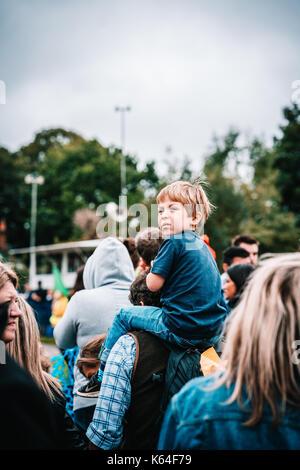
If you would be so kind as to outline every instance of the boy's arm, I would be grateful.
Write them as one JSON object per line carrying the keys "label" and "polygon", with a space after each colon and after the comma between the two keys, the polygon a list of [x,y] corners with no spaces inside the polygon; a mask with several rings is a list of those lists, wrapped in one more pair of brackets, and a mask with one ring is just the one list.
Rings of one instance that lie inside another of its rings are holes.
{"label": "boy's arm", "polygon": [[150,291],[155,292],[159,290],[163,285],[165,281],[165,278],[159,274],[151,273],[151,272],[147,275],[146,280],[146,282],[147,286]]}

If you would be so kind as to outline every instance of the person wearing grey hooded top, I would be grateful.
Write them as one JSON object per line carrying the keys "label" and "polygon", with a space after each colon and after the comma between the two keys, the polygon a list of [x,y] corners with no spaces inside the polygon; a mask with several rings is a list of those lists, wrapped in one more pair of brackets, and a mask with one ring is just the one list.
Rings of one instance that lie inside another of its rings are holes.
{"label": "person wearing grey hooded top", "polygon": [[[72,296],[62,318],[53,331],[56,344],[61,350],[78,346],[80,349],[95,336],[107,332],[115,315],[120,308],[131,304],[128,298],[130,285],[135,279],[132,261],[125,246],[117,238],[107,237],[100,241],[98,247],[88,259],[85,265],[83,275],[83,281],[85,289],[77,292]],[[76,395],[76,391],[89,380],[74,366],[74,399],[73,406],[76,424],[85,431],[91,421],[97,398],[87,398]]]}

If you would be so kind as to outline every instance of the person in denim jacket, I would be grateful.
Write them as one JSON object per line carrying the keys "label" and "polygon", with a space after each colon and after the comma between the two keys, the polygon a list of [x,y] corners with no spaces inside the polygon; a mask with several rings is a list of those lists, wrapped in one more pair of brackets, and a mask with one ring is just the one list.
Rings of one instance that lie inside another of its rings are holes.
{"label": "person in denim jacket", "polygon": [[300,252],[275,257],[265,262],[256,269],[238,305],[229,315],[225,324],[225,344],[221,358],[224,369],[213,374],[191,380],[172,398],[163,421],[158,446],[158,450],[185,449],[265,450],[300,449],[300,355],[298,350],[300,341]]}

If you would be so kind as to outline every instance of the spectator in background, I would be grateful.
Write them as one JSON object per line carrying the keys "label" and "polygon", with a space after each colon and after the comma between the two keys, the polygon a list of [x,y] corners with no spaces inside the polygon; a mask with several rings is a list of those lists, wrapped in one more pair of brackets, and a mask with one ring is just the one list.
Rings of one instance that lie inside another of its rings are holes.
{"label": "spectator in background", "polygon": [[50,323],[53,328],[56,326],[63,316],[68,304],[68,298],[64,295],[63,295],[61,291],[56,290],[53,294],[52,301],[52,314],[50,318],[49,319]]}
{"label": "spectator in background", "polygon": [[243,235],[238,235],[232,240],[232,244],[233,246],[237,246],[243,248],[249,252],[250,259],[250,263],[254,266],[257,266],[258,262],[259,242],[253,237],[247,234],[241,234]]}
{"label": "spectator in background", "polygon": [[48,325],[50,325],[49,320],[51,316],[52,312],[52,301],[47,300],[47,291],[42,286],[42,282],[38,280],[38,288],[30,292],[29,295],[27,293],[26,299],[32,308],[34,312],[39,328],[41,335],[45,335],[47,330]]}
{"label": "spectator in background", "polygon": [[[77,347],[81,348],[96,335],[106,333],[117,311],[122,307],[130,305],[128,298],[130,286],[134,279],[134,268],[127,249],[120,241],[112,237],[108,237],[98,241],[99,245],[86,262],[83,274],[84,289],[77,292],[71,297],[64,315],[54,330],[54,336],[57,346],[62,349]],[[87,383],[88,379],[82,375],[75,364],[74,371],[74,418],[77,425],[85,431],[92,418],[97,398],[87,398],[76,395],[78,388]]]}
{"label": "spectator in background", "polygon": [[[75,345],[75,347],[62,350],[60,354],[51,359],[52,364],[51,371],[52,375],[56,377],[59,380],[66,398],[66,402],[67,411],[74,420],[73,402],[74,380],[74,367],[79,351],[79,347]],[[83,278],[84,264],[77,269],[75,282],[73,287],[69,292],[68,299],[66,296],[58,298],[61,302],[53,306],[52,317],[53,315],[53,326],[54,328],[63,315],[66,309],[68,302],[73,295],[77,292],[84,289]],[[61,294],[58,290],[54,294]],[[54,320],[56,316],[57,320]]]}
{"label": "spectator in background", "polygon": [[24,292],[20,294],[26,301],[30,298],[31,294],[30,284],[29,283],[25,283],[24,288]]}
{"label": "spectator in background", "polygon": [[38,287],[36,290],[32,291],[31,298],[36,301],[39,302],[44,302],[46,299],[47,292],[42,286],[42,282],[40,281],[38,281]]}
{"label": "spectator in background", "polygon": [[105,338],[106,334],[96,335],[96,336],[86,343],[81,350],[80,358],[77,360],[76,364],[81,374],[83,374],[86,378],[90,379],[98,370],[100,363],[99,354]]}
{"label": "spectator in background", "polygon": [[21,296],[18,300],[20,310],[22,314],[19,318],[15,337],[7,346],[7,350],[11,357],[22,367],[29,373],[37,385],[46,395],[53,405],[61,419],[61,428],[59,431],[61,435],[61,447],[64,449],[86,449],[87,445],[83,437],[73,422],[66,409],[66,401],[60,386],[57,380],[49,374],[43,370],[42,365],[40,336],[37,323],[31,307]]}
{"label": "spectator in background", "polygon": [[21,316],[21,312],[18,303],[18,294],[17,290],[18,286],[18,278],[16,274],[10,266],[6,264],[0,262],[0,303],[2,314],[3,324],[2,322],[3,330],[2,328],[0,339],[6,344],[13,340],[14,340],[17,326],[17,319]]}
{"label": "spectator in background", "polygon": [[75,282],[73,287],[69,292],[69,299],[77,292],[84,289],[83,277],[84,265],[82,265],[77,269],[76,273],[76,277]]}
{"label": "spectator in background", "polygon": [[[25,371],[1,348],[0,367],[0,436],[0,450],[45,450],[61,448],[59,431],[60,418],[56,413],[47,397],[37,386],[30,375]],[[16,273],[7,265],[0,262],[0,339],[5,345],[14,340],[17,326],[17,319],[22,315],[18,305],[18,279]]]}
{"label": "spectator in background", "polygon": [[[81,350],[80,358],[77,361],[77,366],[82,374],[89,378],[96,373],[100,364],[99,354],[106,335],[107,334],[102,334],[96,336],[89,341]],[[148,271],[146,271],[139,275],[133,282],[130,287],[129,301],[134,305],[149,306],[149,305],[161,307],[160,296],[160,291],[152,292],[147,288],[146,282],[146,278]]]}
{"label": "spectator in background", "polygon": [[133,264],[133,265],[134,270],[135,272],[139,265],[139,255],[136,246],[134,238],[129,238],[131,237],[127,238],[122,241],[129,253],[129,255]]}
{"label": "spectator in background", "polygon": [[249,277],[255,269],[251,264],[237,264],[228,268],[227,273],[227,278],[225,283],[223,287],[224,291],[225,298],[231,310],[238,304],[242,293],[245,287]]}
{"label": "spectator in background", "polygon": [[165,415],[158,446],[159,450],[187,449],[209,450],[300,450],[300,370],[299,351],[296,350],[300,335],[300,252],[272,258],[262,263],[255,271],[237,307],[228,317],[225,327],[225,346],[221,359],[226,366],[223,371],[192,380],[184,386],[180,392],[173,397]]}
{"label": "spectator in background", "polygon": [[[134,449],[155,449],[158,438],[160,425],[161,402],[164,389],[164,382],[160,380],[153,380],[153,375],[165,374],[169,352],[159,339],[144,331],[135,331],[123,336],[117,341],[110,354],[107,362],[95,412],[86,436],[90,439],[92,448],[106,450],[119,449],[123,450]],[[151,306],[161,307],[160,298],[157,292],[151,292],[146,285],[147,271],[137,277],[130,287],[130,300],[134,305]],[[95,354],[105,338],[101,337],[99,339],[95,338],[93,365],[100,367],[95,362],[98,358]],[[90,342],[89,350],[94,343]],[[87,360],[83,358],[83,366]]]}
{"label": "spectator in background", "polygon": [[138,253],[140,257],[140,270],[144,271],[151,267],[151,261],[153,261],[156,256],[161,245],[163,241],[159,228],[155,227],[150,227],[140,231],[136,236],[135,241]]}
{"label": "spectator in background", "polygon": [[223,253],[223,264],[222,266],[224,271],[221,276],[222,283],[222,287],[226,281],[227,277],[227,269],[231,266],[238,264],[250,263],[250,256],[248,251],[243,248],[242,248],[235,246],[230,246],[230,247],[226,249]]}

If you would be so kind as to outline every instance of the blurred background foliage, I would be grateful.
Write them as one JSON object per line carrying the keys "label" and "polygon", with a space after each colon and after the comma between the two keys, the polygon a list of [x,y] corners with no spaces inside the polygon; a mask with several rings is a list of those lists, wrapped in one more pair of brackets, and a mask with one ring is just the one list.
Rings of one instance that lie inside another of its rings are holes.
{"label": "blurred background foliage", "polygon": [[[159,175],[154,161],[146,163],[143,168],[135,157],[126,154],[128,205],[143,203],[149,208],[155,201],[155,195],[162,186],[178,179],[191,181],[199,177],[207,183],[206,190],[216,208],[206,224],[205,231],[209,236],[211,246],[216,250],[219,267],[222,260],[222,251],[229,246],[233,237],[238,234],[246,232],[260,240],[260,253],[296,251],[299,247],[300,227],[300,109],[295,105],[283,109],[285,124],[280,127],[281,137],[274,138],[273,145],[268,147],[259,138],[254,138],[245,145],[239,145],[240,132],[231,128],[225,136],[213,139],[211,153],[205,156],[201,174],[195,174],[188,156],[179,164],[170,158],[164,175]],[[33,141],[16,152],[0,147],[0,220],[6,220],[8,248],[29,247],[31,199],[31,185],[23,183],[26,175],[38,173],[44,177],[44,184],[38,187],[38,207],[36,241],[37,245],[96,237],[94,216],[99,205],[111,201],[118,203],[120,190],[120,168],[121,150],[114,147],[105,148],[96,140],[86,140],[76,133],[60,128],[43,130],[37,133]]]}

